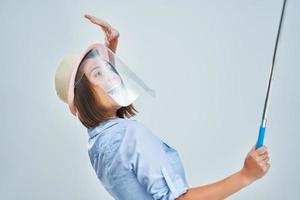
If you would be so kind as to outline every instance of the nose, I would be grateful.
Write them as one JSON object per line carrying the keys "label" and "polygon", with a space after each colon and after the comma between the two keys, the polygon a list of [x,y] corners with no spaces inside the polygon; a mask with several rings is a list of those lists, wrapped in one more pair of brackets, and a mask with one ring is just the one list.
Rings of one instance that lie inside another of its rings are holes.
{"label": "nose", "polygon": [[108,80],[108,83],[111,84],[115,84],[120,82],[119,79],[119,77],[117,76],[114,77]]}

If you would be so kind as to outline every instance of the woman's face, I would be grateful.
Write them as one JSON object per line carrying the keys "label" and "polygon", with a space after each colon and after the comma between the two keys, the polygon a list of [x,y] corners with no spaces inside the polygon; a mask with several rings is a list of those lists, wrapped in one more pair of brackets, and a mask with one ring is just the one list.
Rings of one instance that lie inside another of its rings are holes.
{"label": "woman's face", "polygon": [[116,85],[121,84],[121,82],[120,78],[114,69],[109,65],[99,64],[98,60],[94,58],[89,58],[84,61],[84,63],[83,72],[86,76],[92,85],[93,89],[96,91],[98,98],[99,96],[98,101],[103,109],[109,112],[110,113],[115,113],[115,111],[122,107],[110,97],[107,93],[111,88],[112,86]]}

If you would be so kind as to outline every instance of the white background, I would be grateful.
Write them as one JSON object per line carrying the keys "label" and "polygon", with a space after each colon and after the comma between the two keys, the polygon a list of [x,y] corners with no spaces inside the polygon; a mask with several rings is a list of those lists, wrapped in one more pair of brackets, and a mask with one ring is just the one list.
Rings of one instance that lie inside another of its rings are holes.
{"label": "white background", "polygon": [[[136,117],[156,134],[177,149],[183,161],[189,185],[194,187],[211,183],[222,179],[234,173],[242,167],[246,154],[256,142],[263,106],[269,73],[282,4],[282,0],[252,0],[168,1],[73,1],[69,0],[43,1],[7,1],[1,1],[0,12],[1,93],[0,166],[0,199],[7,200],[54,200],[112,199],[98,180],[89,161],[87,150],[87,131],[69,111],[67,106],[56,95],[54,84],[54,74],[59,63],[66,54],[73,52],[81,52],[94,41],[104,42],[104,35],[100,29],[82,17],[86,13],[95,15],[106,20],[121,32],[117,54],[157,92],[156,100],[145,94],[135,104],[140,113]],[[266,176],[228,198],[234,200],[298,199],[300,194],[299,185],[299,161],[300,97],[299,88],[300,60],[300,2],[296,0],[288,0],[286,13],[278,50],[273,89],[271,95],[265,143],[269,150],[271,161],[271,168]]]}

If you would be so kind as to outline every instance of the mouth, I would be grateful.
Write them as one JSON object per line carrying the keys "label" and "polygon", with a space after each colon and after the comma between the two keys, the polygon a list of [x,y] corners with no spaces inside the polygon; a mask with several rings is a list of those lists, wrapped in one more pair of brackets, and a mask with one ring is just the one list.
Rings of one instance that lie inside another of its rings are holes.
{"label": "mouth", "polygon": [[121,82],[119,78],[120,77],[116,77],[111,79],[107,82],[107,86],[109,86],[109,89],[106,90],[109,92],[111,92],[117,88],[119,88],[120,84],[121,86]]}

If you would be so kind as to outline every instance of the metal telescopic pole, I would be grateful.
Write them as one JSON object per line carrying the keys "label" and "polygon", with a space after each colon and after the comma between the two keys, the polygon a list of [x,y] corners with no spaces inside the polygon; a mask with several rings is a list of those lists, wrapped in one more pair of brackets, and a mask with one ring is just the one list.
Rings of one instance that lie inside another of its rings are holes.
{"label": "metal telescopic pole", "polygon": [[257,148],[261,147],[263,144],[266,126],[267,118],[267,113],[269,101],[269,95],[271,90],[271,86],[273,78],[273,74],[276,57],[278,43],[280,35],[285,9],[286,4],[286,0],[284,0],[283,4],[282,9],[279,26],[278,29],[276,41],[274,50],[273,55],[271,71],[268,84],[267,92],[265,100],[263,112],[262,119],[259,131],[258,138],[257,142],[256,147]]}

